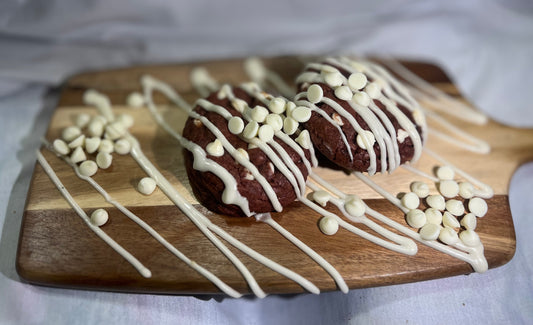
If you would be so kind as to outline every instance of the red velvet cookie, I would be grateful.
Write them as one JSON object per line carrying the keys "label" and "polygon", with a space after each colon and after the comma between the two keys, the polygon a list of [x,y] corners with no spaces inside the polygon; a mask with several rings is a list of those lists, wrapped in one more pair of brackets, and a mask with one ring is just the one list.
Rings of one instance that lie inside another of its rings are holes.
{"label": "red velvet cookie", "polygon": [[309,64],[296,80],[300,91],[296,98],[296,104],[308,107],[312,110],[311,118],[304,124],[304,128],[309,131],[314,146],[325,157],[344,169],[372,174],[376,172],[392,171],[405,162],[416,160],[420,156],[426,129],[425,119],[418,104],[409,94],[405,87],[381,67],[374,63],[353,60],[346,58],[328,58],[324,62]]}
{"label": "red velvet cookie", "polygon": [[234,216],[244,216],[281,210],[305,192],[305,182],[311,166],[310,141],[308,133],[297,130],[298,123],[289,127],[284,127],[285,114],[286,108],[295,106],[281,97],[276,98],[260,90],[256,84],[246,84],[236,89],[226,85],[206,98],[198,100],[184,127],[183,136],[192,143],[184,150],[185,164],[191,187],[198,201],[207,208],[218,213]]}

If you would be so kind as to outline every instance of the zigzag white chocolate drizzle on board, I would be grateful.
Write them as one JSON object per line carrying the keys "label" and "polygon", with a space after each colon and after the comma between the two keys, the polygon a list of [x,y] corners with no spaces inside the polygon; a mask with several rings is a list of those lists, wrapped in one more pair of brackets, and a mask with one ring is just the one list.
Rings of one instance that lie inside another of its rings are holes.
{"label": "zigzag white chocolate drizzle on board", "polygon": [[488,121],[488,117],[484,114],[463,103],[430,84],[430,83],[419,77],[408,69],[395,59],[388,57],[383,62],[385,66],[386,66],[406,81],[406,85],[416,98],[423,100],[429,100],[434,107],[461,120],[480,125],[486,124]]}
{"label": "zigzag white chocolate drizzle on board", "polygon": [[[413,96],[419,100],[427,118],[444,127],[448,133],[442,132],[433,128],[428,129],[431,134],[449,143],[469,151],[482,154],[486,154],[490,152],[490,147],[488,143],[466,132],[449,122],[436,112],[436,110],[452,116],[456,119],[479,125],[487,124],[489,118],[484,114],[478,111],[438,89],[409,70],[398,61],[391,58],[386,58],[383,63],[406,82],[405,86],[409,89]],[[431,106],[432,110],[425,106]]]}
{"label": "zigzag white chocolate drizzle on board", "polygon": [[39,151],[36,152],[37,159],[45,172],[69,204],[91,230],[114,250],[130,263],[144,278],[151,278],[151,271],[147,268],[136,258],[108,235],[99,227],[94,225],[91,221],[89,217],[72,196],[65,186],[62,183],[55,172],[46,159]]}

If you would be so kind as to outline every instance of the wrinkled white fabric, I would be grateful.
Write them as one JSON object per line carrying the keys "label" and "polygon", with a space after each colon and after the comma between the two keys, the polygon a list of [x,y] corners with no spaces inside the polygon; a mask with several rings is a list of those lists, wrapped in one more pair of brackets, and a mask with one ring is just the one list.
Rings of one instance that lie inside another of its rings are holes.
{"label": "wrinkled white fabric", "polygon": [[341,53],[390,55],[434,61],[446,69],[464,94],[482,110],[502,123],[523,127],[533,127],[533,5],[526,1],[354,1],[271,1],[259,2],[227,0],[215,1],[149,1],[94,0],[16,1],[8,0],[0,4],[0,185],[0,324],[79,324],[98,323],[127,324],[133,323],[152,324],[318,324],[363,323],[455,324],[460,322],[498,324],[524,324],[533,321],[533,253],[528,240],[533,229],[532,204],[533,164],[523,166],[514,177],[510,191],[511,206],[517,234],[517,252],[510,264],[484,273],[410,284],[350,291],[347,295],[337,292],[318,295],[274,296],[261,300],[245,299],[203,300],[193,297],[111,293],[47,288],[25,284],[17,276],[14,265],[22,213],[40,137],[44,134],[57,99],[57,91],[48,91],[70,75],[81,71],[147,63],[195,61],[230,57]]}

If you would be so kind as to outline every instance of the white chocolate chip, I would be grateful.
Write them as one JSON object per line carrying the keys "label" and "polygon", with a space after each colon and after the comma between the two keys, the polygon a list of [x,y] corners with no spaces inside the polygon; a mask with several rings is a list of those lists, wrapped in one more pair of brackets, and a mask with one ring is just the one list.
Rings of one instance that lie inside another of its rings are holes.
{"label": "white chocolate chip", "polygon": [[363,130],[362,132],[357,135],[356,139],[357,145],[363,149],[364,149],[368,150],[372,148],[375,142],[375,138],[374,134],[370,131],[366,130]]}
{"label": "white chocolate chip", "polygon": [[332,72],[330,73],[325,73],[323,74],[324,80],[330,87],[337,87],[342,85],[343,83],[343,77],[341,73],[337,72]]}
{"label": "white chocolate chip", "polygon": [[344,124],[341,117],[338,113],[333,113],[331,117],[334,122],[340,126],[343,126]]}
{"label": "white chocolate chip", "polygon": [[381,89],[384,89],[388,84],[388,83],[385,79],[381,78],[378,78],[374,80],[379,86],[380,84]]}
{"label": "white chocolate chip", "polygon": [[244,63],[244,67],[246,72],[250,77],[251,79],[255,81],[259,81],[264,80],[267,74],[267,71],[263,64],[263,63],[259,58],[253,57],[249,57],[251,58],[246,59]]}
{"label": "white chocolate chip", "polygon": [[417,181],[410,183],[410,190],[416,194],[419,198],[424,198],[428,196],[429,194],[429,187],[426,183],[418,181]]}
{"label": "white chocolate chip", "polygon": [[105,138],[112,140],[115,140],[121,137],[126,133],[126,129],[124,125],[121,124],[123,123],[117,122],[112,122],[105,127]]}
{"label": "white chocolate chip", "polygon": [[367,82],[367,76],[359,72],[357,72],[351,74],[348,79],[348,84],[352,90],[359,90],[365,87]]}
{"label": "white chocolate chip", "polygon": [[237,98],[231,101],[232,106],[238,111],[238,112],[243,113],[248,106],[248,105],[244,100]]}
{"label": "white chocolate chip", "polygon": [[303,149],[310,149],[312,145],[311,143],[311,139],[310,138],[309,133],[307,130],[303,130],[298,136],[295,140]]}
{"label": "white chocolate chip", "polygon": [[89,177],[93,176],[97,172],[98,168],[97,164],[94,161],[90,160],[85,160],[80,164],[79,169],[81,175]]}
{"label": "white chocolate chip", "polygon": [[362,63],[354,60],[350,60],[349,64],[357,71],[362,72],[366,71],[366,66]]}
{"label": "white chocolate chip", "polygon": [[96,163],[98,167],[102,169],[106,169],[110,167],[112,163],[112,156],[110,153],[104,152],[99,152],[96,157]]}
{"label": "white chocolate chip", "polygon": [[91,217],[90,215],[90,220],[92,224],[99,227],[104,225],[108,221],[109,217],[108,213],[106,210],[99,208],[92,212]]}
{"label": "white chocolate chip", "polygon": [[439,183],[439,191],[444,197],[448,198],[452,198],[458,195],[459,191],[459,186],[457,182],[453,180],[441,180]]}
{"label": "white chocolate chip", "polygon": [[329,65],[323,65],[321,68],[321,74],[325,74],[338,72],[338,69],[333,66]]}
{"label": "white chocolate chip", "polygon": [[81,135],[81,130],[79,127],[75,126],[69,126],[62,131],[62,137],[66,142],[70,142],[76,138]]}
{"label": "white chocolate chip", "polygon": [[465,211],[464,207],[463,202],[460,201],[455,199],[451,199],[447,201],[446,200],[445,206],[447,211],[449,211],[452,215],[457,216],[463,215]]}
{"label": "white chocolate chip", "polygon": [[129,114],[121,114],[116,117],[115,121],[121,124],[127,129],[131,128],[134,124],[134,118]]}
{"label": "white chocolate chip", "polygon": [[352,98],[352,101],[356,102],[355,103],[364,107],[368,107],[370,104],[371,100],[367,93],[366,92],[358,91],[356,92],[355,92]]}
{"label": "white chocolate chip", "polygon": [[85,113],[81,113],[76,116],[75,123],[76,126],[81,129],[87,126],[91,119],[90,115]]}
{"label": "white chocolate chip", "polygon": [[409,225],[414,228],[420,228],[424,226],[427,222],[427,219],[425,214],[422,210],[418,209],[413,209],[408,212],[406,216],[406,220]]}
{"label": "white chocolate chip", "polygon": [[143,95],[137,92],[133,92],[129,94],[126,100],[127,105],[134,108],[138,108],[142,107],[145,103],[145,99],[144,99]]}
{"label": "white chocolate chip", "polygon": [[410,193],[406,193],[401,199],[401,202],[404,207],[410,210],[417,209],[420,203],[419,197],[414,193],[412,192],[408,192]]}
{"label": "white chocolate chip", "polygon": [[248,146],[248,150],[250,150],[258,148],[258,146],[252,143],[249,143]]}
{"label": "white chocolate chip", "polygon": [[460,223],[464,228],[468,229],[473,230],[476,228],[477,224],[477,220],[476,216],[472,213],[467,213],[462,219]]}
{"label": "white chocolate chip", "polygon": [[268,107],[271,112],[275,114],[281,114],[285,111],[285,107],[286,103],[285,99],[280,97],[276,97],[269,102]]}
{"label": "white chocolate chip", "polygon": [[335,89],[334,93],[336,97],[342,100],[348,101],[348,100],[352,99],[353,95],[352,91],[351,90],[348,86],[340,86]]}
{"label": "white chocolate chip", "polygon": [[210,76],[209,73],[206,68],[199,66],[201,67],[194,67],[191,72],[190,74],[190,78],[193,84],[208,84],[210,80]]}
{"label": "white chocolate chip", "polygon": [[88,134],[92,137],[101,137],[103,133],[104,129],[104,123],[99,119],[92,119],[87,128],[87,130]]}
{"label": "white chocolate chip", "polygon": [[218,157],[222,156],[224,153],[224,149],[222,144],[220,140],[219,139],[215,139],[214,141],[208,144],[207,143],[206,149],[207,153],[213,156]]}
{"label": "white chocolate chip", "polygon": [[199,127],[198,128],[203,126],[203,124],[201,120],[197,119],[193,119],[193,123],[195,127]]}
{"label": "white chocolate chip", "polygon": [[244,129],[244,122],[241,117],[234,116],[230,118],[228,122],[228,127],[229,131],[233,134],[240,134]]}
{"label": "white chocolate chip", "polygon": [[258,131],[258,138],[265,142],[269,142],[273,139],[274,135],[274,130],[270,125],[266,124],[265,124],[261,126]]}
{"label": "white chocolate chip", "polygon": [[64,141],[60,139],[57,139],[53,141],[53,147],[56,152],[61,155],[67,155],[70,151],[70,149],[68,145]]}
{"label": "white chocolate chip", "polygon": [[326,235],[333,235],[338,231],[339,227],[337,220],[331,217],[322,217],[319,222],[319,227],[322,233]]}
{"label": "white chocolate chip", "polygon": [[243,178],[247,180],[254,180],[255,178],[251,172],[247,169],[246,168],[244,172],[245,174]]}
{"label": "white chocolate chip", "polygon": [[409,138],[409,133],[402,129],[398,129],[397,135],[397,139],[399,143],[403,143],[408,136]]}
{"label": "white chocolate chip", "polygon": [[328,201],[330,200],[331,196],[329,193],[323,190],[317,190],[319,191],[315,191],[312,193],[312,197],[314,201],[324,207],[326,206]]}
{"label": "white chocolate chip", "polygon": [[468,207],[469,211],[478,217],[484,217],[488,210],[488,207],[486,201],[480,198],[476,197],[469,200]]}
{"label": "white chocolate chip", "polygon": [[364,89],[366,93],[371,97],[369,98],[375,99],[379,98],[381,94],[381,88],[377,83],[373,82],[369,83],[368,83],[366,87]]}
{"label": "white chocolate chip", "polygon": [[89,138],[86,138],[85,141],[85,148],[87,152],[87,153],[91,154],[97,151],[99,147],[101,142],[101,138],[99,137],[93,137]]}
{"label": "white chocolate chip", "polygon": [[436,176],[441,180],[453,180],[455,175],[455,173],[453,169],[449,166],[440,166],[436,171]]}
{"label": "white chocolate chip", "polygon": [[425,210],[426,217],[427,219],[427,223],[432,224],[440,225],[442,223],[443,217],[442,213],[438,210],[434,208],[429,208]]}
{"label": "white chocolate chip", "polygon": [[460,228],[460,224],[456,217],[447,211],[446,211],[443,213],[442,222],[444,226],[456,229],[456,228]]}
{"label": "white chocolate chip", "polygon": [[242,148],[238,148],[235,153],[235,154],[239,156],[243,159],[245,160],[249,160],[249,156],[248,152],[244,149]]}
{"label": "white chocolate chip", "polygon": [[431,207],[442,211],[445,209],[445,200],[443,196],[439,195],[429,195],[426,199],[427,204]]}
{"label": "white chocolate chip", "polygon": [[318,103],[322,100],[323,96],[323,92],[322,88],[318,85],[316,84],[312,84],[307,90],[307,97],[309,101],[310,102],[314,104]]}
{"label": "white chocolate chip", "polygon": [[97,120],[104,124],[104,125],[108,123],[108,122],[107,118],[102,115],[97,115],[93,117],[91,121],[93,120]]}
{"label": "white chocolate chip", "polygon": [[290,117],[288,117],[284,119],[283,124],[283,132],[287,134],[287,135],[291,135],[295,133],[298,128],[299,123],[292,118]]}
{"label": "white chocolate chip", "polygon": [[[229,86],[230,85],[224,84],[220,89],[217,94],[217,99],[221,100],[226,98],[228,97],[228,93],[232,90],[231,89]],[[205,72],[207,72],[206,70]]]}
{"label": "white chocolate chip", "polygon": [[480,241],[479,235],[474,231],[469,229],[462,231],[459,233],[459,237],[464,244],[471,247],[475,247],[475,246],[479,245]]}
{"label": "white chocolate chip", "polygon": [[292,102],[287,102],[285,109],[285,115],[288,117],[290,117],[292,113],[292,111],[296,108],[296,104]]}
{"label": "white chocolate chip", "polygon": [[243,130],[242,134],[244,138],[249,139],[250,139],[254,138],[257,134],[259,130],[259,125],[256,121],[252,121],[248,123]]}
{"label": "white chocolate chip", "polygon": [[265,122],[272,127],[274,131],[280,131],[283,127],[283,119],[280,114],[272,113],[266,117]]}
{"label": "white chocolate chip", "polygon": [[412,111],[412,115],[416,124],[420,125],[424,125],[425,123],[424,113],[423,113],[421,109],[416,109]]}
{"label": "white chocolate chip", "polygon": [[356,196],[350,195],[345,198],[344,209],[351,215],[355,217],[361,217],[365,214],[366,208],[364,203],[360,198]]}
{"label": "white chocolate chip", "polygon": [[459,183],[459,194],[462,198],[467,199],[469,199],[473,197],[475,189],[474,190],[474,186],[471,183],[467,182],[463,182]]}
{"label": "white chocolate chip", "polygon": [[102,139],[99,145],[98,151],[100,152],[104,152],[111,153],[114,151],[114,144],[111,140],[107,139]]}
{"label": "white chocolate chip", "polygon": [[291,113],[291,117],[296,121],[300,123],[302,123],[306,122],[310,119],[311,115],[311,111],[308,107],[299,106],[294,109]]}
{"label": "white chocolate chip", "polygon": [[85,135],[81,134],[81,135],[77,137],[68,144],[68,147],[72,149],[76,149],[75,148],[84,146],[85,140]]}
{"label": "white chocolate chip", "polygon": [[435,240],[439,237],[442,227],[438,224],[431,223],[427,223],[420,229],[419,233],[422,239],[425,240]]}
{"label": "white chocolate chip", "polygon": [[441,230],[438,238],[444,243],[449,245],[453,245],[459,241],[459,238],[456,231],[452,228],[448,227],[445,227],[441,229]]}
{"label": "white chocolate chip", "polygon": [[272,162],[268,162],[267,165],[268,169],[267,172],[267,176],[272,176],[275,172],[275,167]]}
{"label": "white chocolate chip", "polygon": [[269,113],[268,109],[262,106],[258,106],[260,105],[256,106],[250,111],[250,118],[259,123],[263,123],[264,122],[266,117]]}
{"label": "white chocolate chip", "polygon": [[122,155],[126,155],[130,153],[131,149],[131,144],[128,140],[124,139],[120,139],[116,141],[114,145],[114,151],[119,154]]}
{"label": "white chocolate chip", "polygon": [[71,162],[75,164],[79,162],[85,161],[87,159],[86,155],[84,151],[81,147],[77,147],[72,153],[70,157]]}
{"label": "white chocolate chip", "polygon": [[153,193],[156,187],[156,183],[155,180],[149,177],[143,177],[139,182],[137,188],[139,192],[145,195],[149,195]]}

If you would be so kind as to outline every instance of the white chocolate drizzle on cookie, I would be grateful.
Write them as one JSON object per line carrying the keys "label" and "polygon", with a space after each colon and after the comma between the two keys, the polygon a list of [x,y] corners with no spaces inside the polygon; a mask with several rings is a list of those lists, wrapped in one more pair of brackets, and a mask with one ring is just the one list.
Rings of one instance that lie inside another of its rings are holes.
{"label": "white chocolate drizzle on cookie", "polygon": [[[312,63],[307,66],[311,70],[300,75],[297,79],[297,84],[310,84],[307,90],[295,96],[296,104],[306,106],[321,115],[333,124],[339,132],[352,161],[353,154],[348,140],[337,122],[329,117],[317,104],[324,103],[349,122],[358,135],[357,143],[360,148],[367,150],[370,160],[368,173],[372,175],[378,170],[377,161],[377,156],[374,150],[374,141],[378,144],[381,160],[379,170],[393,172],[400,164],[400,156],[398,142],[402,143],[407,136],[411,138],[414,148],[413,162],[420,157],[422,149],[422,139],[427,131],[423,115],[418,113],[420,109],[417,103],[408,95],[407,91],[384,70],[371,62],[355,61],[345,58],[334,59],[330,58],[323,63]],[[379,100],[385,107],[385,111],[392,115],[399,123],[402,129],[401,142],[392,122],[382,110],[371,99]],[[369,130],[363,129],[350,112],[345,109],[338,101],[342,101],[361,117],[368,126]],[[336,99],[323,97],[320,83],[325,84],[333,88]],[[418,133],[415,125],[399,108],[399,104],[410,111],[415,121],[422,131],[422,135]],[[350,74],[348,78],[343,76],[337,66]],[[333,83],[330,81],[332,74],[338,82]],[[359,71],[354,67],[365,67]]]}

